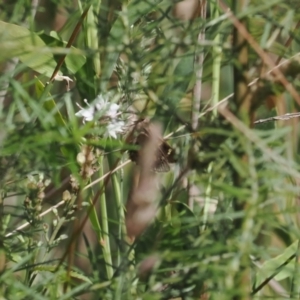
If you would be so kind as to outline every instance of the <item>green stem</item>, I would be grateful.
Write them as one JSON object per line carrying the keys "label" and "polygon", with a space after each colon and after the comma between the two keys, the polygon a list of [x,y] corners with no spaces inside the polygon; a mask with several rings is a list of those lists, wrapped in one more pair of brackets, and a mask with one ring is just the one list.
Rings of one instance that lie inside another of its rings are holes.
{"label": "green stem", "polygon": [[[221,54],[222,50],[220,46],[220,35],[218,32],[216,36],[214,39],[214,45],[212,51],[213,55],[212,76],[212,105],[215,106],[218,104],[219,100],[220,74],[221,66]],[[220,1],[216,0],[211,2],[210,7],[214,20],[215,18],[216,20],[219,16],[218,3]],[[213,111],[214,116],[218,115],[217,114],[217,109],[216,107]]]}
{"label": "green stem", "polygon": [[[117,262],[117,266],[119,266],[121,262],[121,253],[127,253],[128,247],[126,243],[124,243],[125,237],[127,236],[127,232],[125,224],[125,216],[123,200],[121,192],[121,181],[118,173],[113,173],[111,176],[114,193],[115,204],[117,208],[118,228],[118,234],[117,239],[121,245],[121,249],[119,246],[118,251]],[[112,154],[108,156],[109,165],[111,170],[115,168],[115,161]]]}
{"label": "green stem", "polygon": [[213,167],[213,163],[212,161],[209,165],[208,170],[208,174],[210,174],[209,179],[208,185],[205,192],[205,199],[203,217],[203,222],[202,231],[206,230],[205,229],[208,218],[210,207],[211,203],[212,205],[211,197],[212,187],[212,183],[213,171],[212,173]]}
{"label": "green stem", "polygon": [[[105,191],[105,187],[104,187],[100,197],[100,209],[103,237],[101,241],[101,245],[103,248],[103,252],[104,258],[106,265],[106,267],[107,277],[109,281],[113,276],[112,259],[110,244],[108,218]],[[101,157],[99,163],[100,166],[99,175],[101,178],[103,175],[103,157]]]}
{"label": "green stem", "polygon": [[[221,54],[220,39],[220,35],[218,32],[214,40],[214,45],[212,50],[213,54],[212,77],[212,106],[216,106],[217,103],[218,105],[219,99],[220,75],[221,65]],[[203,218],[204,224],[202,227],[202,230],[205,230],[205,228],[208,218],[210,206],[212,205],[211,196],[212,186],[213,162],[211,162],[208,168],[208,173],[210,174],[209,179],[208,185],[205,192],[205,198]],[[210,2],[210,10],[214,19],[217,19],[219,16],[218,4],[219,0],[215,0]],[[215,118],[217,114],[217,107],[212,111]]]}

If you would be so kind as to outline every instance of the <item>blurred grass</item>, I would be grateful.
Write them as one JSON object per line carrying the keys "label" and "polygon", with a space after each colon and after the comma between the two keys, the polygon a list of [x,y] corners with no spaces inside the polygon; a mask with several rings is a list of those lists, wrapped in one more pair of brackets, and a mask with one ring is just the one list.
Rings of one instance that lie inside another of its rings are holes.
{"label": "blurred grass", "polygon": [[[269,69],[265,61],[245,42],[238,46],[232,34],[241,35],[241,27],[235,27],[221,7],[223,0],[207,2],[208,11],[205,19],[197,18],[199,12],[198,1],[185,1],[175,4],[169,1],[79,1],[74,4],[48,1],[38,5],[35,16],[28,2],[18,1],[1,9],[0,40],[7,50],[0,55],[0,279],[0,296],[4,299],[278,299],[286,298],[299,299],[298,283],[299,197],[299,147],[298,118],[255,125],[254,120],[298,111],[298,104]],[[127,123],[133,118],[149,117],[163,125],[163,134],[173,133],[167,141],[175,150],[177,159],[170,172],[151,175],[133,163],[116,171],[115,167],[128,160],[126,150],[134,148],[123,133],[116,140],[107,138],[105,120],[83,123],[75,115],[80,106],[87,108],[84,98],[91,105],[98,94],[109,95],[107,91],[115,92],[121,120]],[[297,1],[253,1],[244,1],[244,6],[234,11],[234,1],[229,1],[232,9],[258,44],[273,61],[292,64],[299,49],[298,32],[299,5]],[[193,128],[191,120],[193,95],[196,78],[195,56],[204,56],[200,104],[198,127]],[[47,83],[63,54],[68,54],[59,71],[75,80],[68,91],[64,82]],[[87,17],[83,16],[78,38],[69,39],[80,18],[77,8],[81,13],[90,6]],[[286,79],[299,91],[298,67]],[[128,221],[136,222],[136,232],[143,231],[139,236],[127,236]],[[244,120],[239,113],[247,95],[250,103]],[[57,203],[62,203],[53,212],[41,217],[40,213]],[[236,95],[228,100],[225,108],[223,98],[234,91]],[[19,59],[12,69],[8,60],[15,57]],[[154,209],[157,213],[150,223],[146,222]],[[71,40],[72,46],[70,54],[64,47]],[[246,94],[241,93],[240,82],[245,86]],[[205,32],[204,38],[197,40],[200,31]],[[139,179],[148,177],[142,188]],[[242,49],[247,49],[249,55],[241,56]],[[18,227],[26,222],[27,226],[18,231]],[[105,180],[96,181],[107,173]],[[42,35],[36,28],[44,28]],[[157,182],[152,186],[152,175]],[[14,37],[12,43],[6,36]],[[257,82],[247,87],[257,77]]]}

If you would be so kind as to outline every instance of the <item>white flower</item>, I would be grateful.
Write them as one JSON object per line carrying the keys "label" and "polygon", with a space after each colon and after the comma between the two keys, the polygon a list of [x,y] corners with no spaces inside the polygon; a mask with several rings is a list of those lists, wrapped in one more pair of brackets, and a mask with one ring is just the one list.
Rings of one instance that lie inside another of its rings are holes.
{"label": "white flower", "polygon": [[89,107],[85,109],[81,107],[77,104],[81,109],[81,110],[74,114],[76,115],[75,116],[84,118],[83,119],[84,124],[86,122],[91,121],[95,118],[94,117],[95,110],[93,106],[87,106]]}
{"label": "white flower", "polygon": [[119,105],[115,103],[110,103],[106,97],[105,99],[102,95],[98,95],[91,105],[90,105],[86,99],[84,101],[88,106],[87,108],[83,108],[78,104],[77,104],[81,110],[76,113],[75,116],[83,118],[83,122],[93,121],[96,117],[96,113],[99,112],[100,116],[107,117],[113,120],[117,118],[118,114]]}
{"label": "white flower", "polygon": [[98,95],[95,100],[94,103],[96,110],[103,113],[103,115],[112,118],[110,119],[114,119],[117,117],[118,113],[119,105],[115,103],[110,103],[106,97],[105,99],[102,95]]}
{"label": "white flower", "polygon": [[115,103],[112,103],[109,108],[109,109],[106,114],[108,116],[113,119],[115,119],[118,115],[118,113],[119,105]]}
{"label": "white flower", "polygon": [[93,103],[98,111],[107,110],[107,107],[110,105],[107,98],[105,98],[101,95],[98,95],[93,102]]}
{"label": "white flower", "polygon": [[81,110],[76,113],[75,112],[75,116],[80,117],[82,117],[84,123],[88,121],[92,121],[94,118],[95,111],[95,107],[90,105],[86,99],[84,99],[84,101],[88,106],[87,108],[83,108],[77,103],[76,103],[79,108],[81,108]]}
{"label": "white flower", "polygon": [[122,121],[113,121],[107,125],[105,136],[108,136],[112,137],[116,139],[117,137],[117,133],[121,133],[123,130],[125,123]]}
{"label": "white flower", "polygon": [[105,98],[101,95],[98,95],[91,105],[85,98],[84,102],[87,104],[87,108],[83,108],[78,104],[77,104],[80,109],[75,115],[78,117],[82,117],[84,123],[90,121],[96,120],[96,121],[100,119],[100,124],[106,126],[105,136],[108,136],[117,139],[117,134],[123,132],[124,126],[125,125],[124,121],[118,119],[119,112],[118,111],[120,106],[118,104],[109,102],[107,98]]}

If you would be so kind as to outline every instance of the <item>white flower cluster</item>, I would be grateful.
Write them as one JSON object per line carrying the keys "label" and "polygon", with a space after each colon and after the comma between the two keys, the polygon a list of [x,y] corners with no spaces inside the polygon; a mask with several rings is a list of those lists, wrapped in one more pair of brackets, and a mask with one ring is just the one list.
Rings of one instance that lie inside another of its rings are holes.
{"label": "white flower cluster", "polygon": [[84,102],[87,104],[88,108],[83,108],[78,104],[77,104],[81,110],[76,113],[75,116],[83,118],[83,122],[95,121],[101,118],[109,119],[108,120],[106,128],[105,136],[109,136],[117,139],[117,133],[121,133],[125,124],[123,120],[117,119],[120,113],[118,112],[119,108],[119,104],[109,102],[107,98],[105,98],[101,95],[98,95],[91,105],[85,98]]}

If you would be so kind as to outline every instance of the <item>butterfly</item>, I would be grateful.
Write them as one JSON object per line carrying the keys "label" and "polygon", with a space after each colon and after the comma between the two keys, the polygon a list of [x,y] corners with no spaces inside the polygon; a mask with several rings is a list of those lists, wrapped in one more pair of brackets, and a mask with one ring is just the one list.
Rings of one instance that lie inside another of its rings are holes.
{"label": "butterfly", "polygon": [[[155,159],[154,164],[152,168],[154,172],[168,172],[170,169],[170,163],[176,162],[175,151],[163,138],[159,138],[159,143],[156,148],[157,148],[155,155]],[[135,145],[141,147],[149,140],[149,128],[150,122],[146,119],[142,119],[135,122],[134,127],[130,135],[127,140],[127,144]],[[129,150],[129,158],[134,162],[138,164],[140,157],[140,153],[139,149],[135,150]]]}

